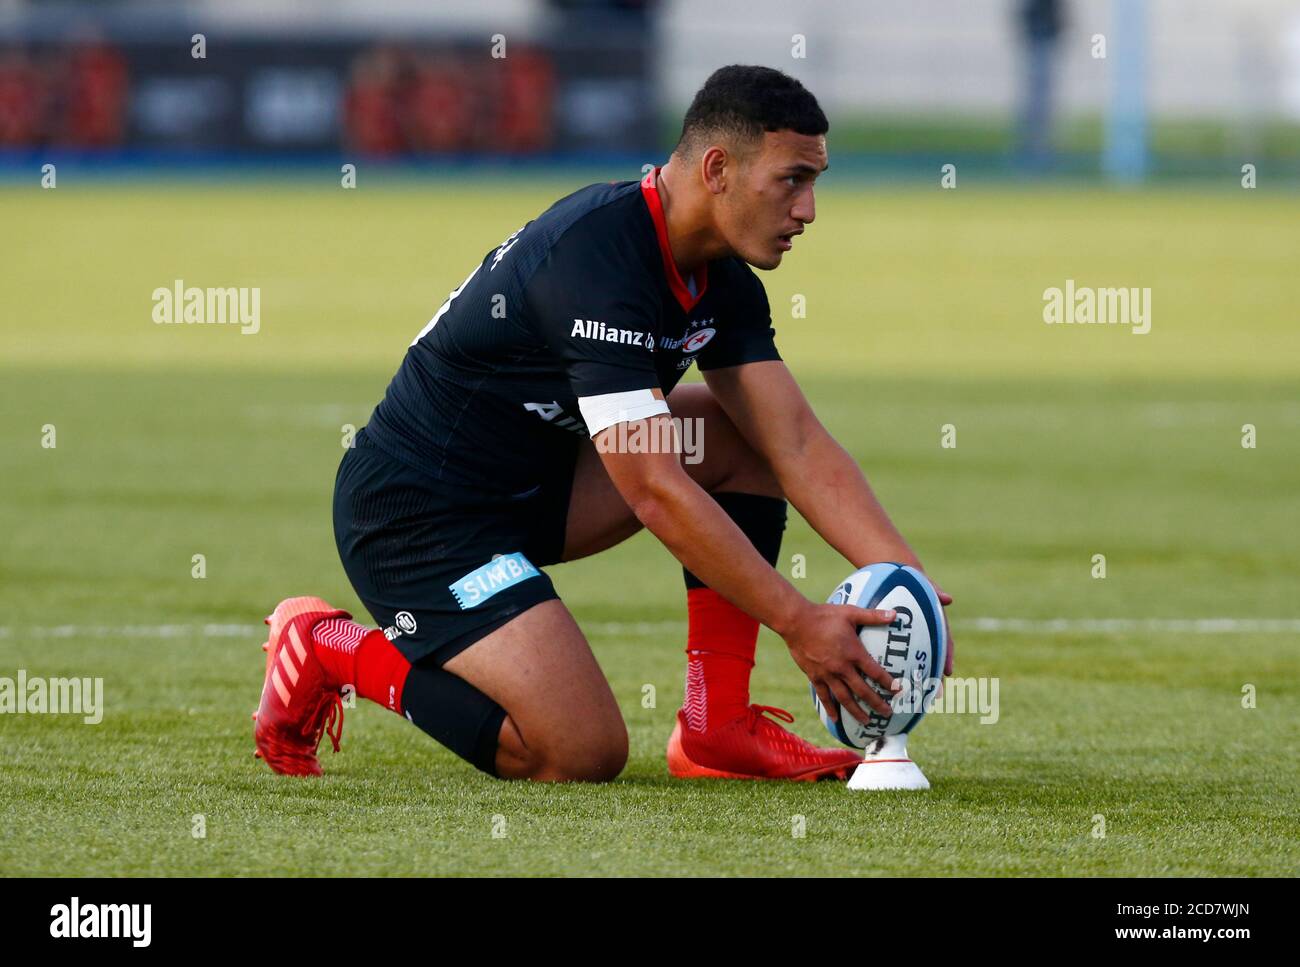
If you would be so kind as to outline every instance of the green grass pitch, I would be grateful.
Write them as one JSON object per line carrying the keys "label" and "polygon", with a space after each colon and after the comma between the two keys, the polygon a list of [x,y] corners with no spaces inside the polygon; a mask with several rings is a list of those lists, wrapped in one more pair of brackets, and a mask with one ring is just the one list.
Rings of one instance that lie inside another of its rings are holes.
{"label": "green grass pitch", "polygon": [[[0,676],[102,676],[107,710],[99,726],[56,715],[0,715],[0,873],[12,875],[611,874],[1296,875],[1300,852],[1300,682],[1296,622],[1300,617],[1300,339],[1295,302],[1296,196],[1228,188],[1117,192],[1064,188],[874,188],[831,176],[818,195],[818,220],[766,282],[782,349],[826,424],[861,461],[890,512],[955,602],[957,674],[999,679],[999,719],[934,714],[917,730],[910,749],[934,785],[928,793],[852,794],[841,785],[671,782],[662,753],[683,688],[684,602],[679,567],[645,533],[599,558],[551,569],[623,705],[633,745],[627,772],[609,787],[512,784],[486,779],[399,718],[367,704],[348,712],[341,755],[323,751],[323,781],[282,779],[252,758],[251,717],[262,679],[261,618],[283,595],[313,593],[358,609],[333,548],[328,508],[343,423],[363,424],[410,340],[480,255],[581,180],[428,180],[387,187],[365,172],[356,191],[286,180],[230,184],[130,181],[1,188],[3,295],[0,316]],[[178,279],[195,286],[261,286],[261,332],[153,324],[151,292]],[[1041,292],[1068,279],[1079,285],[1151,287],[1152,331],[1139,337],[1122,327],[1044,325]],[[752,697],[796,712],[799,733],[828,745],[801,677],[776,636],[763,632]],[[803,592],[821,600],[850,568],[796,519],[787,533],[782,570],[804,554]],[[1217,629],[1159,623],[1213,617],[1233,620]],[[978,622],[980,618],[1025,619],[1017,630]],[[956,448],[940,446],[943,425],[956,427]],[[206,557],[206,578],[192,577],[193,555]],[[1243,424],[1255,426],[1256,447],[1242,447]],[[1096,554],[1106,555],[1106,578],[1091,576]]]}

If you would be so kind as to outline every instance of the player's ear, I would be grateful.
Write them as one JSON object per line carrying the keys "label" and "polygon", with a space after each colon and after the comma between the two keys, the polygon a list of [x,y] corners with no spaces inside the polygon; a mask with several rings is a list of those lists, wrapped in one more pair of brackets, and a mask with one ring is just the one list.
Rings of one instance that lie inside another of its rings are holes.
{"label": "player's ear", "polygon": [[728,176],[734,168],[734,160],[722,146],[712,145],[705,150],[701,159],[701,172],[704,183],[710,192],[714,194],[720,194],[725,190]]}

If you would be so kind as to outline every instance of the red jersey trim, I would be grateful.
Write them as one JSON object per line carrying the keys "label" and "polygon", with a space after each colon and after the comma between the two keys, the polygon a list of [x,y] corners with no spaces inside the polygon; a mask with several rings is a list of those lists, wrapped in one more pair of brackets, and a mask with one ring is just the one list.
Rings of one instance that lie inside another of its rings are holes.
{"label": "red jersey trim", "polygon": [[661,167],[657,166],[642,179],[640,186],[642,194],[653,221],[668,283],[671,290],[684,312],[690,313],[707,291],[707,263],[702,263],[694,273],[697,294],[693,297],[678,270],[672,255],[667,233],[666,222],[656,182]]}

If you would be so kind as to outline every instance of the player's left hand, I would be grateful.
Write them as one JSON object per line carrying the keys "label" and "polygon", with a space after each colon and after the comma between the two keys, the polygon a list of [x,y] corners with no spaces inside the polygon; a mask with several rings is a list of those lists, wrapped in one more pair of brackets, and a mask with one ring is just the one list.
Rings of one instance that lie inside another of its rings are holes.
{"label": "player's left hand", "polygon": [[[954,644],[950,624],[948,630],[948,638],[943,676],[950,677],[953,672],[953,666]],[[945,608],[953,602],[952,596],[943,591],[936,586],[936,592],[941,605]]]}

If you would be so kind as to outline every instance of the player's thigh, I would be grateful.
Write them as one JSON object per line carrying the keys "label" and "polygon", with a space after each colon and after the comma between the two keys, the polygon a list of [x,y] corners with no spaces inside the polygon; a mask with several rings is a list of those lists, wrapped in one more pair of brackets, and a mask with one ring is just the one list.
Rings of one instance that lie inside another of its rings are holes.
{"label": "player's thigh", "polygon": [[443,668],[467,681],[502,706],[529,752],[548,762],[561,764],[578,778],[613,778],[627,760],[627,731],[614,695],[585,638],[564,603],[554,599],[537,604],[448,660]]}
{"label": "player's thigh", "polygon": [[[779,497],[781,490],[765,461],[752,449],[705,383],[679,385],[667,397],[674,418],[692,421],[690,430],[683,428],[683,466],[692,479],[708,492],[731,490]],[[579,559],[614,546],[640,530],[642,526],[612,483],[592,442],[582,444],[576,461],[566,524],[564,562]]]}

